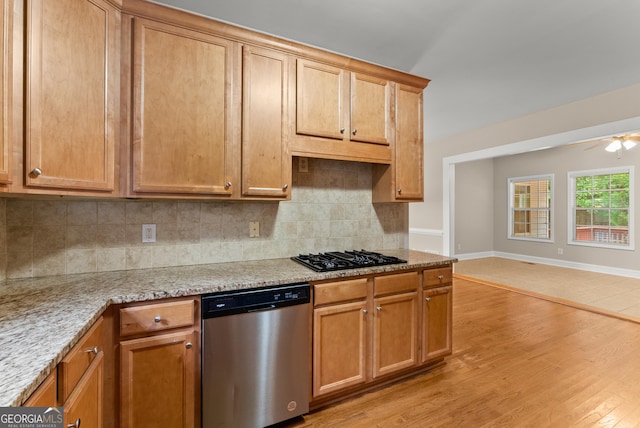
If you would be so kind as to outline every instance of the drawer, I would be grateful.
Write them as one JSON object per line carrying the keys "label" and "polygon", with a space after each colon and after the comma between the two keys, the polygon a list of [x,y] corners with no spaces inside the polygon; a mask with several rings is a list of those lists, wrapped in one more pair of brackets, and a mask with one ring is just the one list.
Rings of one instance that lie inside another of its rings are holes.
{"label": "drawer", "polygon": [[319,306],[328,304],[366,299],[367,295],[367,278],[348,280],[314,285],[314,306]]}
{"label": "drawer", "polygon": [[374,278],[374,296],[377,296],[409,291],[415,291],[419,288],[418,277],[418,272],[406,272],[408,273],[395,274],[382,276]]}
{"label": "drawer", "polygon": [[60,403],[64,403],[77,384],[80,379],[96,356],[100,353],[104,351],[103,330],[103,319],[101,316],[94,324],[91,328],[72,349],[58,365],[58,389],[59,395],[58,399]]}
{"label": "drawer", "polygon": [[164,303],[160,303],[129,307],[120,309],[120,335],[125,336],[143,333],[148,333],[182,327],[192,326],[194,323],[194,316],[195,308],[193,300],[187,300]]}
{"label": "drawer", "polygon": [[428,287],[439,286],[452,283],[452,267],[448,267],[444,268],[430,269],[424,270],[423,276],[424,280],[424,288]]}

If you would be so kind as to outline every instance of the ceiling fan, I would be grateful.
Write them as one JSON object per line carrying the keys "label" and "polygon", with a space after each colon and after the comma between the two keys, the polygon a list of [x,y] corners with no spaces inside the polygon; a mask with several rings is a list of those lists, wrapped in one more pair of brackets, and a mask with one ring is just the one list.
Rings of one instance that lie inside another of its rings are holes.
{"label": "ceiling fan", "polygon": [[640,141],[640,132],[639,132],[616,135],[583,141],[579,142],[575,144],[592,144],[584,150],[587,151],[602,145],[606,145],[605,150],[609,152],[614,153],[621,151],[622,149],[629,150],[636,146]]}

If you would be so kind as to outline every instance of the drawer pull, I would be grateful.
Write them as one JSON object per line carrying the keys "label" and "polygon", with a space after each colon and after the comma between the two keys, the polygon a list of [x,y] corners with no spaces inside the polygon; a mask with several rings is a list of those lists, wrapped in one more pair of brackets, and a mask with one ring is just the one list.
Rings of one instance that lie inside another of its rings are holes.
{"label": "drawer pull", "polygon": [[444,276],[442,275],[438,275],[438,277],[436,277],[440,280],[443,280]]}
{"label": "drawer pull", "polygon": [[430,302],[431,298],[430,300],[430,297],[426,297],[425,300],[426,302]]}
{"label": "drawer pull", "polygon": [[382,312],[382,307],[381,306],[377,306],[376,310],[380,312],[381,310]]}
{"label": "drawer pull", "polygon": [[190,349],[192,348],[192,344],[191,342],[187,342],[185,345],[186,349]]}
{"label": "drawer pull", "polygon": [[157,323],[161,322],[162,318],[158,315],[159,316],[155,316],[154,321],[156,323]]}
{"label": "drawer pull", "polygon": [[85,352],[90,354],[91,353],[98,354],[99,350],[97,346],[92,347],[94,348],[87,348]]}
{"label": "drawer pull", "polygon": [[79,418],[74,422],[76,423],[67,424],[67,428],[80,428],[81,424],[81,419]]}
{"label": "drawer pull", "polygon": [[364,315],[368,314],[368,310],[366,309],[364,309],[363,312],[363,314],[366,314]]}

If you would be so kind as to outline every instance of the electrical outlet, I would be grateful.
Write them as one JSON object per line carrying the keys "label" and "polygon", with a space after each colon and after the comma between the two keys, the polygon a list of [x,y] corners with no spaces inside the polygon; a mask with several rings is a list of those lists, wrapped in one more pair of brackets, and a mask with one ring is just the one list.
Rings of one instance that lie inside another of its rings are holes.
{"label": "electrical outlet", "polygon": [[142,227],[142,242],[145,243],[152,243],[156,242],[156,224],[143,224]]}
{"label": "electrical outlet", "polygon": [[298,160],[298,172],[303,173],[308,173],[308,158],[304,157],[299,157]]}
{"label": "electrical outlet", "polygon": [[250,238],[255,238],[260,236],[259,227],[259,222],[250,222],[249,225],[249,234]]}

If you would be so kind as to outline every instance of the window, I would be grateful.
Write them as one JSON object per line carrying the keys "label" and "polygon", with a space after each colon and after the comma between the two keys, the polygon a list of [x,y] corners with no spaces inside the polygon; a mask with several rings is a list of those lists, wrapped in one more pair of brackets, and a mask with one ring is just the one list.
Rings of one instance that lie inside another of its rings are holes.
{"label": "window", "polygon": [[570,213],[569,243],[577,245],[585,245],[612,248],[633,249],[632,229],[630,221],[633,217],[632,212],[633,205],[632,200],[633,167],[624,167],[589,171],[569,172],[570,195],[572,203],[572,209]]}
{"label": "window", "polygon": [[551,197],[552,175],[544,175],[540,176],[511,178],[508,180],[509,186],[509,225],[508,238],[513,239],[543,241],[552,241],[551,220]]}

